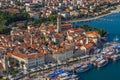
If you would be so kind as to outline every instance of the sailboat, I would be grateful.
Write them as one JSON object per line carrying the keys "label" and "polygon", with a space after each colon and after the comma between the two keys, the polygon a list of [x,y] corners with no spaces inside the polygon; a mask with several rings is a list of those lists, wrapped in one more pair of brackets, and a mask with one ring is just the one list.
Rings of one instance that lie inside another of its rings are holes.
{"label": "sailboat", "polygon": [[115,37],[114,42],[120,41],[119,40],[119,39],[116,35],[116,39]]}

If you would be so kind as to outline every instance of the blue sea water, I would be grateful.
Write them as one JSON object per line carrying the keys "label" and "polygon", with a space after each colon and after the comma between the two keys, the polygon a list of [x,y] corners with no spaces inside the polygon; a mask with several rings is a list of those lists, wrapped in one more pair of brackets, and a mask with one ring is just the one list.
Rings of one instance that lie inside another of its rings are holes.
{"label": "blue sea water", "polygon": [[115,61],[111,62],[107,65],[105,67],[99,68],[94,68],[89,71],[82,73],[80,73],[78,74],[80,78],[80,80],[120,80],[120,61],[116,61],[114,62]]}
{"label": "blue sea water", "polygon": [[[91,26],[105,29],[109,34],[107,36],[107,40],[109,41],[113,41],[116,37],[116,35],[119,39],[120,42],[120,13],[113,13],[115,14],[111,14],[109,15],[95,20],[83,22],[72,23],[74,27],[82,25],[87,24]],[[116,62],[111,62],[105,67],[99,69],[97,68],[93,68],[92,70],[82,73],[78,74],[80,78],[80,80],[120,80],[120,60]]]}
{"label": "blue sea water", "polygon": [[108,33],[107,38],[109,41],[113,41],[116,37],[116,35],[119,39],[120,37],[120,13],[113,13],[115,14],[111,14],[109,15],[95,20],[83,22],[72,23],[74,27],[82,25],[87,24],[91,26],[105,29],[109,34]]}

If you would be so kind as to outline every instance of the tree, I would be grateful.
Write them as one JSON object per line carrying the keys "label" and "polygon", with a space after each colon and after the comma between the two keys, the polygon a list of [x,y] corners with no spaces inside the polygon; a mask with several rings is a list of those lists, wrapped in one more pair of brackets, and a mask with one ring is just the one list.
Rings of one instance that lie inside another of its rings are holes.
{"label": "tree", "polygon": [[22,70],[23,68],[23,67],[25,63],[22,61],[21,60]]}
{"label": "tree", "polygon": [[0,34],[9,34],[10,33],[11,29],[6,27],[6,26],[1,24],[0,27]]}
{"label": "tree", "polygon": [[4,71],[4,73],[7,79],[8,80],[9,71],[8,73],[8,71]]}

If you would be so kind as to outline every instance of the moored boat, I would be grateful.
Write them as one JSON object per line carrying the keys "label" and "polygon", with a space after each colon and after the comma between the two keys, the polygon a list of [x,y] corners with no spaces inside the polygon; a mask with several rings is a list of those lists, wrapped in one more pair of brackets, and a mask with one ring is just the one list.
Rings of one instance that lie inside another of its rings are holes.
{"label": "moored boat", "polygon": [[71,73],[67,71],[60,69],[62,70],[58,70],[48,75],[50,78],[49,80],[72,80],[70,79],[74,80],[78,80],[77,76],[73,76],[73,73]]}
{"label": "moored boat", "polygon": [[103,59],[97,63],[97,67],[102,67],[108,64],[108,60]]}
{"label": "moored boat", "polygon": [[112,54],[111,59],[115,61],[120,59],[120,56],[118,55],[113,55]]}
{"label": "moored boat", "polygon": [[84,72],[90,70],[92,68],[92,64],[90,63],[86,63],[88,64],[85,64],[75,69],[75,72],[78,73]]}

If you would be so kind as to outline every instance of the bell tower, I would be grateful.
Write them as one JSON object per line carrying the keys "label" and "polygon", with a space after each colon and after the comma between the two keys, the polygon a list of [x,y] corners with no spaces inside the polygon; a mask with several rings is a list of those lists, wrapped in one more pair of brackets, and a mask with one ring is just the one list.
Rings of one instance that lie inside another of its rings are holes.
{"label": "bell tower", "polygon": [[57,19],[57,32],[61,32],[61,16],[62,15],[58,14]]}

